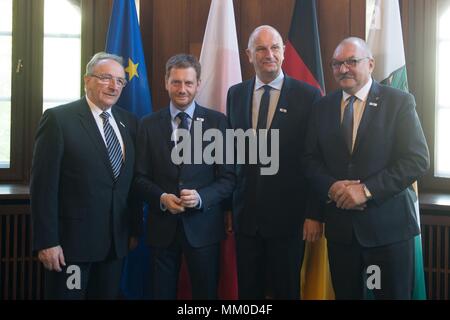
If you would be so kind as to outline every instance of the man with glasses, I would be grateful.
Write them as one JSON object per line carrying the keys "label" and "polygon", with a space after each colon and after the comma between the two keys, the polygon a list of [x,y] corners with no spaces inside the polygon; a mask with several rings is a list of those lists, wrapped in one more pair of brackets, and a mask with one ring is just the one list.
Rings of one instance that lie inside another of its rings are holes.
{"label": "man with glasses", "polygon": [[415,101],[411,94],[376,83],[371,77],[375,62],[367,45],[362,39],[352,37],[343,40],[335,49],[331,65],[334,77],[340,89],[324,97],[315,105],[308,134],[305,158],[308,179],[325,207],[324,213],[325,231],[328,243],[329,260],[333,284],[337,299],[362,299],[367,289],[371,289],[376,299],[412,299],[414,263],[414,236],[420,232],[415,215],[415,193],[411,184],[429,168],[429,155],[426,141],[415,108]]}
{"label": "man with glasses", "polygon": [[133,174],[137,120],[134,115],[115,105],[126,83],[125,74],[121,57],[101,52],[93,56],[87,65],[84,79],[86,95],[79,100],[48,110],[43,114],[35,140],[31,178],[31,198],[33,237],[33,249],[38,252],[38,257],[45,267],[45,295],[47,299],[114,299],[118,297],[122,259],[126,255],[129,246],[136,243],[135,238],[130,238],[130,232],[137,236],[138,223],[133,223],[133,217],[139,217],[139,206],[130,193]]}

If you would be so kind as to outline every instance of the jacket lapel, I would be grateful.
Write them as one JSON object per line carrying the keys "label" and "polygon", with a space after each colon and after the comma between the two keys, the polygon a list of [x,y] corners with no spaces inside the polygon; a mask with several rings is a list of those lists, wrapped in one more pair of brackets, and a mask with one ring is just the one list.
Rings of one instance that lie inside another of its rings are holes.
{"label": "jacket lapel", "polygon": [[113,173],[110,162],[106,146],[96,123],[85,97],[80,100],[79,110],[78,113],[80,118],[80,122],[88,134],[92,142],[100,154],[101,158],[106,166],[107,166],[113,178]]}
{"label": "jacket lapel", "polygon": [[356,152],[361,141],[363,139],[367,132],[370,124],[379,109],[382,102],[380,95],[380,86],[377,82],[373,81],[366,103],[364,111],[357,133],[355,143],[353,150],[353,154]]}
{"label": "jacket lapel", "polygon": [[111,110],[111,111],[113,115],[120,132],[124,146],[124,163],[119,175],[119,179],[122,174],[122,172],[129,168],[129,167],[134,164],[130,161],[130,157],[126,155],[129,152],[134,152],[133,150],[134,148],[131,136],[130,137],[129,131],[126,127],[126,123],[117,110],[117,109],[114,105]]}
{"label": "jacket lapel", "polygon": [[276,107],[274,113],[269,129],[272,129],[279,128],[279,122],[283,114],[287,114],[288,112],[288,100],[289,92],[291,89],[291,78],[285,75],[278,102]]}
{"label": "jacket lapel", "polygon": [[243,130],[245,131],[250,128],[252,128],[252,106],[253,94],[255,83],[255,78],[253,78],[251,82],[249,80],[248,85],[246,89],[245,87],[243,100],[244,104],[242,109],[243,115],[242,113],[242,117],[244,120],[244,126]]}
{"label": "jacket lapel", "polygon": [[160,131],[162,134],[163,143],[165,144],[167,148],[167,153],[170,160],[170,155],[175,143],[172,139],[172,131],[173,133],[172,122],[170,113],[170,109],[171,108],[167,107],[166,107],[163,112],[162,110],[160,122],[159,120]]}

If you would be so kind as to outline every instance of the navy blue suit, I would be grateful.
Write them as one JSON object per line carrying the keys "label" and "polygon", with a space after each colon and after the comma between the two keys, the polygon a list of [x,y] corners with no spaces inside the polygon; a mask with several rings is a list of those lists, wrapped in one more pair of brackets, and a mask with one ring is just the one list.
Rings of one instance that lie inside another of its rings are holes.
{"label": "navy blue suit", "polygon": [[[224,201],[231,196],[235,181],[233,165],[219,164],[187,164],[177,165],[172,162],[171,152],[174,145],[171,140],[172,128],[169,107],[142,119],[138,135],[135,185],[141,197],[149,203],[148,234],[148,242],[154,249],[157,260],[154,275],[155,297],[162,299],[175,299],[181,251],[186,255],[193,291],[193,298],[217,298],[219,243],[225,237],[224,214]],[[163,193],[179,195],[181,189],[196,189],[201,198],[202,204],[200,209],[191,208],[182,213],[175,215],[167,211],[161,211],[160,198]],[[227,126],[226,117],[221,113],[196,105],[190,130],[193,142],[195,138],[194,133],[194,122],[202,122],[202,133],[211,128],[219,129],[224,137]],[[203,141],[203,148],[210,143]]]}
{"label": "navy blue suit", "polygon": [[[309,196],[309,191],[301,162],[301,158],[303,154],[308,123],[313,103],[320,98],[320,91],[307,84],[285,76],[278,102],[269,130],[279,129],[279,171],[274,175],[259,175],[259,165],[237,165],[237,185],[233,197],[233,218],[237,235],[237,247],[239,294],[241,299],[257,299],[264,298],[266,294],[266,272],[270,273],[269,279],[273,297],[288,299],[299,299],[299,276],[303,253],[302,229],[305,218],[318,219],[318,209]],[[230,88],[227,99],[227,114],[231,128],[247,130],[251,127],[252,101],[255,82],[255,77]],[[248,150],[245,158],[248,159]]]}
{"label": "navy blue suit", "polygon": [[[412,185],[429,167],[429,155],[426,141],[415,108],[415,101],[412,95],[393,88],[381,85],[374,81],[370,90],[363,115],[359,126],[353,151],[349,152],[340,129],[342,91],[336,91],[323,98],[315,105],[308,135],[307,150],[305,157],[308,179],[322,202],[327,203],[324,212],[325,232],[329,245],[331,270],[337,298],[358,297],[363,288],[349,287],[351,280],[361,274],[360,266],[351,265],[353,258],[345,258],[355,245],[364,248],[370,248],[375,251],[384,246],[397,245],[410,240],[420,232],[414,209],[416,198]],[[335,202],[328,202],[328,191],[335,181],[346,180],[359,180],[366,185],[373,197],[363,211],[337,209]],[[385,265],[382,275],[384,279],[400,277],[398,270],[383,259],[380,263]],[[400,293],[385,281],[383,298],[408,297],[408,292]],[[346,268],[354,274],[343,280]],[[402,250],[394,255],[401,256]],[[404,259],[410,260],[410,255]]]}

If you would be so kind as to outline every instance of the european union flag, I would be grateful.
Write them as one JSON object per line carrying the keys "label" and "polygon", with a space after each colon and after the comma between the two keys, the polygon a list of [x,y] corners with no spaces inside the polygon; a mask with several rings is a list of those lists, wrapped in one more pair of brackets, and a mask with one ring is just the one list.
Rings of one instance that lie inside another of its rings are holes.
{"label": "european union flag", "polygon": [[106,44],[106,52],[115,54],[123,57],[128,83],[124,89],[118,103],[118,105],[136,114],[139,118],[151,112],[152,106],[144,56],[140,32],[134,0],[115,0],[113,4]]}
{"label": "european union flag", "polygon": [[[115,0],[113,4],[106,44],[106,52],[115,54],[123,57],[128,84],[123,90],[120,98],[117,104],[122,107],[134,113],[140,118],[152,111],[152,105],[144,57],[139,26],[137,16],[136,8],[134,0]],[[132,299],[150,299],[152,296],[150,288],[150,250],[145,244],[145,232],[139,241],[139,245],[135,250],[131,251],[125,260],[124,265],[121,282],[121,291],[125,298]],[[147,214],[147,210],[145,210],[144,217],[144,227]]]}

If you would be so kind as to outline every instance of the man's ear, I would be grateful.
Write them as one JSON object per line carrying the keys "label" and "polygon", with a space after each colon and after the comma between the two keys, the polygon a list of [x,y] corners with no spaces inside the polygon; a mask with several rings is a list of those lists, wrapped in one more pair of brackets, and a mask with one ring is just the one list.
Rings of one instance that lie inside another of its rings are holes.
{"label": "man's ear", "polygon": [[248,58],[250,63],[254,63],[252,61],[252,54],[251,49],[247,48],[246,50],[246,54]]}
{"label": "man's ear", "polygon": [[369,61],[369,63],[371,70],[370,68],[370,73],[372,73],[375,67],[375,61],[372,57]]}

